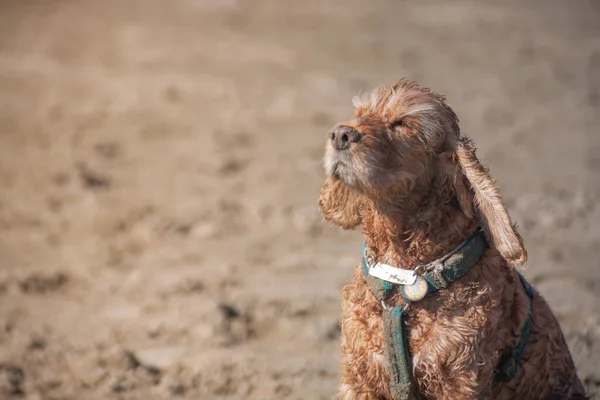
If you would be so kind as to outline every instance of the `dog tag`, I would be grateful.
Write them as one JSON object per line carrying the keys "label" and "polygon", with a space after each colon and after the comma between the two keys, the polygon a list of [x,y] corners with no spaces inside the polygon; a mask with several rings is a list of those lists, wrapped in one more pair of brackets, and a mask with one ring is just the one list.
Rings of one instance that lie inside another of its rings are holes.
{"label": "dog tag", "polygon": [[417,275],[413,271],[396,268],[389,265],[380,263],[377,263],[369,268],[369,275],[389,282],[404,285],[410,285],[414,284],[417,279]]}
{"label": "dog tag", "polygon": [[427,295],[428,287],[428,283],[422,277],[418,276],[415,282],[411,285],[406,285],[402,287],[403,294],[405,298],[411,301],[418,301],[422,299]]}

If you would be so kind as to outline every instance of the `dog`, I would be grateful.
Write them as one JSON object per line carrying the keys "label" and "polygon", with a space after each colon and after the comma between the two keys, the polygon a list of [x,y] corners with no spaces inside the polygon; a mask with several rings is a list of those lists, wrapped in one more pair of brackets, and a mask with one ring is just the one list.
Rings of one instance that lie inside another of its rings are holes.
{"label": "dog", "polygon": [[[558,322],[543,298],[524,281],[515,267],[524,263],[528,257],[523,242],[504,205],[496,184],[476,156],[473,141],[460,134],[458,118],[444,97],[412,81],[402,79],[394,84],[354,97],[355,117],[334,127],[327,140],[324,165],[327,177],[319,195],[319,212],[328,223],[350,230],[361,225],[369,258],[356,268],[352,281],[343,288],[341,331],[341,380],[338,399],[417,399],[587,399],[582,384],[578,378],[571,355]],[[473,237],[485,245],[464,274],[453,282],[444,282],[430,293],[431,285],[425,284],[427,295],[412,302],[406,300],[414,285],[389,284],[397,289],[387,299],[379,298],[369,285],[372,266],[380,265],[402,274],[407,281],[424,283],[421,267],[444,257]],[[390,347],[385,318],[388,309],[402,310],[404,317],[401,327],[406,330],[407,375],[412,389],[397,390],[397,369],[390,355],[399,350]],[[513,373],[501,375],[507,363]]]}

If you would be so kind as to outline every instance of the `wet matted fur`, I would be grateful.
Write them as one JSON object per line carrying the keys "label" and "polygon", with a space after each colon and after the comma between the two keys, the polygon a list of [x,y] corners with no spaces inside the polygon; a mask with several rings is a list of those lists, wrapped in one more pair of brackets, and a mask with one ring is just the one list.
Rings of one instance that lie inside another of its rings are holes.
{"label": "wet matted fur", "polygon": [[[525,262],[527,257],[523,242],[502,201],[499,191],[487,170],[477,159],[472,141],[460,135],[458,119],[443,97],[413,82],[401,80],[395,84],[355,98],[355,118],[336,126],[352,128],[353,135],[346,149],[336,150],[332,139],[327,142],[325,161],[327,178],[319,197],[320,212],[327,221],[348,230],[361,225],[366,242],[378,261],[409,270],[445,255],[482,226],[491,245],[478,262],[466,275],[446,288],[407,307],[414,375],[419,391],[429,399],[586,399],[559,324],[541,295],[536,294],[533,303],[533,325],[518,376],[510,381],[492,385],[501,356],[517,341],[529,311],[529,301],[514,267]],[[389,399],[389,378],[384,349],[382,306],[368,288],[361,268],[357,265],[353,281],[343,289],[342,363],[339,399]],[[399,306],[405,305],[398,295],[392,302]]]}

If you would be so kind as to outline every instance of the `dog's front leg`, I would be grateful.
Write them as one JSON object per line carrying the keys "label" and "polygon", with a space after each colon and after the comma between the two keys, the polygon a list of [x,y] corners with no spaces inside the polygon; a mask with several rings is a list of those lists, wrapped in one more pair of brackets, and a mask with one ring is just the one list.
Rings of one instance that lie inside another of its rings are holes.
{"label": "dog's front leg", "polygon": [[389,398],[389,375],[386,369],[384,351],[383,323],[381,313],[381,305],[368,288],[361,272],[357,269],[352,283],[346,285],[343,292],[342,315],[341,323],[342,327],[341,348],[342,355],[341,364],[341,383],[338,396],[338,400],[377,400]]}
{"label": "dog's front leg", "polygon": [[[382,400],[390,398],[382,394],[390,391],[384,380],[380,379],[380,376],[383,371],[383,364],[378,360],[384,356],[372,355],[366,355],[366,357],[362,357],[358,354],[353,352],[347,353],[347,348],[342,344],[342,357],[341,380],[338,392],[338,400]],[[371,362],[367,359],[375,357]]]}

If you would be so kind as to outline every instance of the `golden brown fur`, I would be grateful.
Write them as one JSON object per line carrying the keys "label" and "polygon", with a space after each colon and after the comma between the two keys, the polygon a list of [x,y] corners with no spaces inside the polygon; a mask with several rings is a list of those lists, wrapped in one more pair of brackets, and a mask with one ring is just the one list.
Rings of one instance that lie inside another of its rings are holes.
{"label": "golden brown fur", "polygon": [[[349,229],[361,225],[368,246],[373,250],[376,260],[406,269],[429,262],[445,254],[470,236],[479,225],[483,226],[491,246],[476,265],[462,278],[443,290],[407,307],[414,375],[421,393],[431,399],[585,399],[584,393],[558,322],[541,296],[537,293],[533,306],[533,325],[520,372],[516,378],[493,387],[492,383],[501,355],[516,341],[527,318],[529,302],[513,266],[524,263],[527,257],[523,243],[504,206],[498,189],[486,170],[477,159],[472,142],[460,135],[457,117],[444,98],[415,83],[403,80],[390,87],[385,87],[355,99],[356,113],[352,120],[339,125],[349,127],[360,133],[358,141],[351,143],[347,149],[336,150],[329,140],[324,165],[328,175],[319,199],[321,213],[328,222]],[[353,281],[344,288],[342,324],[342,365],[339,399],[389,399],[389,378],[383,346],[382,306],[368,288],[361,270],[357,266]],[[402,298],[395,298],[396,305],[403,305]]]}

